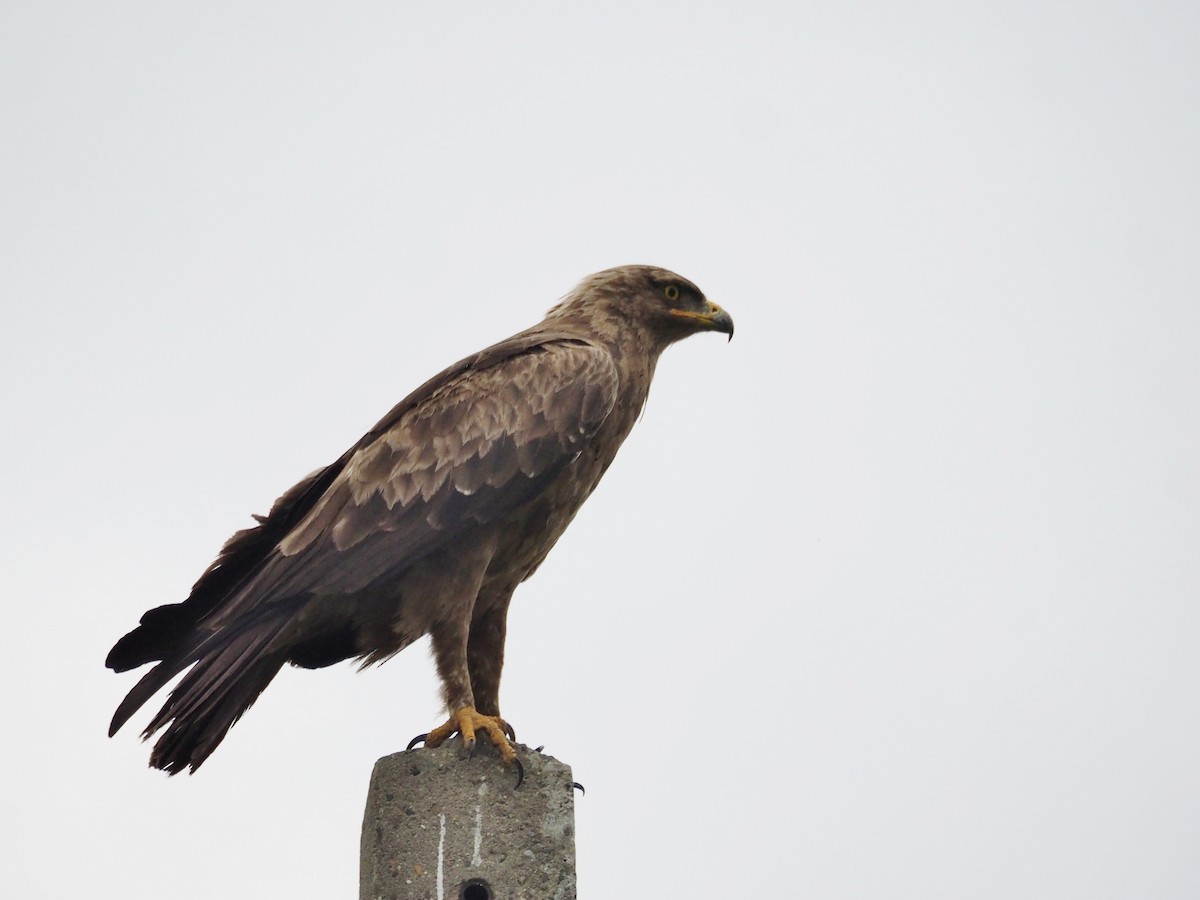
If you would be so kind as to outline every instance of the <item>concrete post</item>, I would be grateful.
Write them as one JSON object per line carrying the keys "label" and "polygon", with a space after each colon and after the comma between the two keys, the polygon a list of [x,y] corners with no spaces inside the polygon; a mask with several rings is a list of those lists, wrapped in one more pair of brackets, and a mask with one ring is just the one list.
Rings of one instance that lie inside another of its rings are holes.
{"label": "concrete post", "polygon": [[518,753],[525,770],[524,782],[516,789],[517,770],[502,763],[486,739],[481,740],[473,758],[467,757],[457,736],[438,749],[421,748],[378,759],[371,778],[361,838],[360,900],[573,900],[576,896],[574,833],[574,792],[571,769],[557,760],[518,745]]}

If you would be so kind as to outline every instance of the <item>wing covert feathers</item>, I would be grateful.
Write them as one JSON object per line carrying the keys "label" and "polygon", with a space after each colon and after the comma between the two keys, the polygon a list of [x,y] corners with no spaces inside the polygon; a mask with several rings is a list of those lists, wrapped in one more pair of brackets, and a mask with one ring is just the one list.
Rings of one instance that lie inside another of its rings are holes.
{"label": "wing covert feathers", "polygon": [[321,499],[279,546],[284,556],[294,556],[322,539],[341,552],[380,532],[438,531],[491,521],[498,512],[515,509],[542,477],[570,463],[612,410],[619,385],[616,368],[608,352],[577,340],[540,345],[488,369],[467,371],[444,384],[406,412],[370,443],[358,448]]}

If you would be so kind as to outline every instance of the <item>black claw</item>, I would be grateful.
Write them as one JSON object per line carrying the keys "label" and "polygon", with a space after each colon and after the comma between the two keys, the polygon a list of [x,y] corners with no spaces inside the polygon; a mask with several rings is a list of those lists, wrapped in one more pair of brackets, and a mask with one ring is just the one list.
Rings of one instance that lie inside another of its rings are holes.
{"label": "black claw", "polygon": [[517,781],[514,790],[520,787],[523,782],[525,774],[523,765],[518,757],[514,757],[513,763],[517,769]]}
{"label": "black claw", "polygon": [[464,744],[467,750],[468,757],[473,758],[475,754],[476,746],[475,738],[468,741],[464,739]]}
{"label": "black claw", "polygon": [[574,789],[578,789],[582,795],[586,795],[586,791],[583,785],[577,782],[573,782],[571,786]]}
{"label": "black claw", "polygon": [[427,733],[417,735],[411,740],[407,746],[406,750],[411,750],[419,743],[424,743],[428,737]]}
{"label": "black claw", "polygon": [[504,732],[511,742],[516,743],[515,731],[509,723],[505,722]]}
{"label": "black claw", "polygon": [[535,748],[534,752],[541,753],[544,749],[544,745],[539,745],[539,746]]}

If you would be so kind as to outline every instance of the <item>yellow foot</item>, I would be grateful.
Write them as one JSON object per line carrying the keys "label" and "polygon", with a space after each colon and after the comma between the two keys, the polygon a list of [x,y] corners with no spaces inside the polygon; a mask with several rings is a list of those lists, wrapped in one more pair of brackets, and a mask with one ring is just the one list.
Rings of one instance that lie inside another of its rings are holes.
{"label": "yellow foot", "polygon": [[513,729],[506,721],[497,716],[490,716],[479,713],[472,707],[464,707],[453,714],[447,722],[428,733],[413,739],[408,749],[423,741],[427,747],[438,747],[456,733],[461,734],[464,745],[470,752],[474,750],[477,732],[484,732],[505,763],[519,763],[509,737],[515,740]]}

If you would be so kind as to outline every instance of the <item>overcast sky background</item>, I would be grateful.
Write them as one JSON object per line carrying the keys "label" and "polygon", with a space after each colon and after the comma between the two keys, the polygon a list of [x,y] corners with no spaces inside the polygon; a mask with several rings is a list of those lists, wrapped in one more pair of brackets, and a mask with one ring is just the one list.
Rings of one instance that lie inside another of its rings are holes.
{"label": "overcast sky background", "polygon": [[396,401],[446,364],[532,323],[585,273],[632,261],[665,265],[694,280],[737,320],[735,341],[699,335],[664,356],[646,413],[603,484],[512,609],[503,705],[522,739],[566,761],[588,789],[576,806],[581,897],[1195,898],[1200,891],[1200,12],[1196,3],[505,4],[38,3],[0,5],[0,190],[0,374],[5,430],[2,785],[9,838],[0,894],[13,897],[356,897],[359,829],[371,764],[440,720],[436,680],[423,644],[374,670],[285,671],[197,776],[170,779],[146,768],[148,706],[112,741],[104,736],[113,708],[137,678],[105,671],[104,654],[148,607],[180,600],[226,538],[301,476],[335,458]]}

